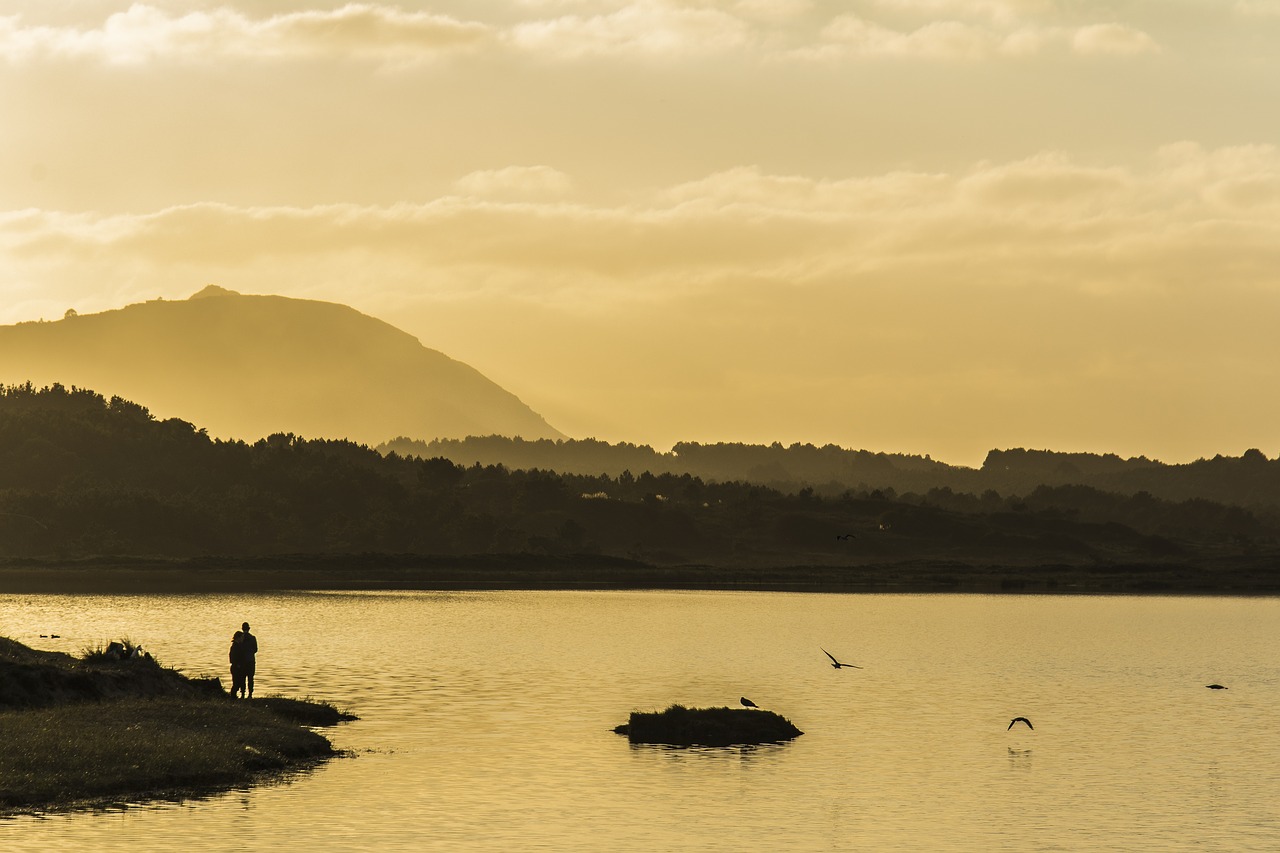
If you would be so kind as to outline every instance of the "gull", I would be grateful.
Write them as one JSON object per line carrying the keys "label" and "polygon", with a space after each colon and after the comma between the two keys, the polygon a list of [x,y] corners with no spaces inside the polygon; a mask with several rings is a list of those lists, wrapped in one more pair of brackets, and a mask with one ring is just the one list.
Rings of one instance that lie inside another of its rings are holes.
{"label": "gull", "polygon": [[1007,730],[1011,729],[1016,723],[1021,722],[1026,724],[1029,729],[1034,730],[1034,728],[1029,720],[1024,717],[1020,716],[1012,719]]}
{"label": "gull", "polygon": [[832,660],[832,667],[838,669],[843,667],[856,668],[861,669],[861,666],[844,663],[839,662],[836,658],[824,649],[819,648]]}
{"label": "gull", "polygon": [[741,697],[740,701],[743,706],[749,708],[758,708],[758,706],[752,701],[746,697]]}

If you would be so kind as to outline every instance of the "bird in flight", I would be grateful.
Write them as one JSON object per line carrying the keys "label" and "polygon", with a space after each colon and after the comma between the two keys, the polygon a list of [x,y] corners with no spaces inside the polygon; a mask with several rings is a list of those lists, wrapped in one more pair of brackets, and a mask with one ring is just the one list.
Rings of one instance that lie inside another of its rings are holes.
{"label": "bird in flight", "polygon": [[832,655],[824,649],[819,648],[831,659],[833,668],[839,669],[844,667],[861,669],[861,666],[850,664],[840,662]]}
{"label": "bird in flight", "polygon": [[749,708],[758,708],[758,706],[752,701],[746,697],[741,697],[740,701],[743,706]]}
{"label": "bird in flight", "polygon": [[851,540],[857,538],[856,534],[850,533],[844,534],[838,534],[834,537],[838,540]]}
{"label": "bird in flight", "polygon": [[1225,686],[1216,683],[1205,686],[1209,689],[1217,690],[1224,689],[1230,689]]}
{"label": "bird in flight", "polygon": [[1007,730],[1011,729],[1016,723],[1021,722],[1026,724],[1029,729],[1034,730],[1034,728],[1030,721],[1024,717],[1020,716],[1012,719]]}

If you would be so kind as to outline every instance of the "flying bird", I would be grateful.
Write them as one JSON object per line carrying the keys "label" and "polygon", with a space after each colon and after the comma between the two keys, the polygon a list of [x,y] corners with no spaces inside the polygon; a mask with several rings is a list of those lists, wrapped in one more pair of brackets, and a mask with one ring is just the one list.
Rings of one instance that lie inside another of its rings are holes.
{"label": "flying bird", "polygon": [[838,540],[851,540],[857,538],[856,534],[850,533],[844,534],[838,534],[834,537]]}
{"label": "flying bird", "polygon": [[1025,717],[1020,716],[1012,719],[1007,730],[1010,730],[1016,723],[1021,722],[1026,724],[1029,729],[1034,730],[1032,723]]}
{"label": "flying bird", "polygon": [[1209,689],[1217,690],[1224,689],[1230,689],[1225,686],[1216,683],[1205,686]]}
{"label": "flying bird", "polygon": [[758,708],[758,706],[752,701],[746,697],[741,697],[740,701],[743,706],[749,708]]}
{"label": "flying bird", "polygon": [[832,655],[824,649],[819,648],[831,659],[833,668],[839,669],[845,667],[862,669],[861,666],[844,663],[840,662]]}

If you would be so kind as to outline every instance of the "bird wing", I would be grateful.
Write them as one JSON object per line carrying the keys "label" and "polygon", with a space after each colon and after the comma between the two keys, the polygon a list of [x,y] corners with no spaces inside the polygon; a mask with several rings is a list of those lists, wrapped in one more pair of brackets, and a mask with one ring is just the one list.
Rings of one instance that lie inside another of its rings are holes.
{"label": "bird wing", "polygon": [[839,662],[836,658],[824,649],[821,649],[831,660],[836,667],[846,667],[862,669],[861,666]]}

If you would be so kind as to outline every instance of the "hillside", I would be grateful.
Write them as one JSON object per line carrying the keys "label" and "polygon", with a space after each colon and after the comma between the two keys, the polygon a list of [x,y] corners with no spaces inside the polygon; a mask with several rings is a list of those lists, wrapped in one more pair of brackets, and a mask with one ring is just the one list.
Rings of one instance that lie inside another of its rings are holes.
{"label": "hillside", "polygon": [[1021,588],[1094,589],[1275,590],[1280,527],[1278,514],[1198,499],[1174,502],[1144,492],[1125,496],[1083,486],[1040,486],[1025,495],[972,494],[939,487],[920,493],[851,489],[830,497],[806,487],[792,492],[741,482],[711,482],[683,473],[564,474],[380,454],[366,445],[277,434],[250,444],[215,440],[185,420],[157,420],[144,407],[81,389],[0,387],[0,575],[33,562],[54,569],[42,582],[60,588],[100,564],[139,570],[173,560],[197,561],[186,584],[222,584],[228,571],[256,565],[276,574],[235,580],[238,589],[266,583],[380,586],[483,583],[509,586],[582,584],[800,586],[822,584],[844,588]]}
{"label": "hillside", "polygon": [[477,436],[464,439],[439,439],[428,442],[401,437],[376,447],[381,452],[410,457],[445,458],[458,465],[500,465],[514,469],[542,468],[565,474],[607,474],[616,477],[625,471],[691,475],[711,482],[744,481],[786,491],[808,488],[821,495],[836,496],[847,490],[929,494],[938,490],[975,495],[993,492],[1002,497],[1031,496],[1044,489],[1075,486],[1127,496],[1143,494],[1171,501],[1206,500],[1275,513],[1280,510],[1280,459],[1269,460],[1255,448],[1238,457],[1219,456],[1184,464],[1167,464],[1142,457],[1123,459],[1113,454],[1068,453],[1023,449],[991,450],[980,469],[948,465],[930,458],[806,444],[770,445],[677,443],[670,452],[659,452],[646,445],[610,444],[592,439],[540,440],[530,441],[499,436]]}
{"label": "hillside", "polygon": [[162,415],[195,421],[215,436],[254,439],[280,431],[373,444],[400,433],[428,438],[494,434],[540,438],[559,438],[560,433],[513,395],[469,366],[423,346],[418,340],[388,324],[339,304],[282,297],[243,295],[211,285],[183,302],[156,300],[98,314],[70,315],[59,321],[0,326],[0,382],[89,387],[140,402]]}

